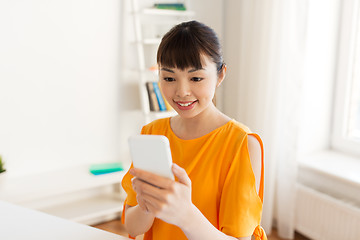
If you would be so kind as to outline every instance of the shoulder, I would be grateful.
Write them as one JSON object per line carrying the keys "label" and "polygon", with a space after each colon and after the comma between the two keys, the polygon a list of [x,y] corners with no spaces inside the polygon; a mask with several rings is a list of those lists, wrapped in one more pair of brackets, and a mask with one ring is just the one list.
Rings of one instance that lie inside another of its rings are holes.
{"label": "shoulder", "polygon": [[232,127],[238,131],[239,131],[249,134],[247,133],[251,133],[251,131],[249,127],[248,127],[244,124],[233,119],[231,121],[230,119],[231,125]]}
{"label": "shoulder", "polygon": [[[217,142],[225,146],[224,149],[226,152],[230,152],[236,155],[248,155],[248,146],[247,148],[248,142],[248,135],[251,134],[251,130],[245,125],[233,119],[226,124],[226,125],[222,127],[220,134],[217,134]],[[238,158],[234,156],[236,160]]]}
{"label": "shoulder", "polygon": [[[243,143],[247,136],[247,135],[251,133],[251,130],[245,125],[235,120],[230,120],[229,124],[227,126],[226,133],[227,137],[232,138],[236,138],[241,144]],[[234,140],[236,139],[232,139]]]}
{"label": "shoulder", "polygon": [[261,160],[261,159],[263,148],[262,139],[256,134],[251,131],[250,128],[243,124],[234,120],[231,120],[229,135],[237,136],[238,140],[240,140],[241,144],[241,149],[244,150],[248,151],[251,161],[254,164],[259,162],[262,163],[259,160],[259,155]]}
{"label": "shoulder", "polygon": [[237,134],[242,136],[245,140],[246,137],[248,144],[249,145],[259,147],[261,148],[262,147],[262,143],[261,138],[257,134],[252,132],[250,128],[244,124],[239,122],[235,120],[231,120],[230,123],[231,123],[230,126],[231,131]]}
{"label": "shoulder", "polygon": [[162,133],[168,128],[169,124],[170,118],[161,118],[163,119],[159,119],[155,120],[148,124],[144,126],[143,127],[141,133],[142,134],[158,134]]}

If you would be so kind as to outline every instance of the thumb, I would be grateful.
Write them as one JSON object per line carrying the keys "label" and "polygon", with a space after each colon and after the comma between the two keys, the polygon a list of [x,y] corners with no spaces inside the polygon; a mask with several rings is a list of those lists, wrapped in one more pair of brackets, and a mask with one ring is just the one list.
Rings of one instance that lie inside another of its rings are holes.
{"label": "thumb", "polygon": [[172,169],[172,170],[174,174],[178,179],[179,182],[189,187],[191,187],[191,181],[186,172],[185,169],[181,168],[181,167],[174,163],[173,162]]}

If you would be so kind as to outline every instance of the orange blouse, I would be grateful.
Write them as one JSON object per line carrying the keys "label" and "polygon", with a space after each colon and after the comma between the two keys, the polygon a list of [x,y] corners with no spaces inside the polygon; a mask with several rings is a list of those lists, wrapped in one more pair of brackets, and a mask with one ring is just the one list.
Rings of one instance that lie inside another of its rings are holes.
{"label": "orange blouse", "polygon": [[[192,140],[184,140],[177,137],[173,132],[170,126],[170,118],[156,120],[142,128],[142,134],[164,135],[169,139],[173,162],[185,169],[192,182],[192,202],[215,227],[226,234],[237,238],[254,235],[258,239],[266,239],[265,233],[259,225],[261,220],[263,192],[263,165],[259,193],[257,194],[254,174],[252,170],[248,149],[247,138],[249,134],[254,135],[259,141],[263,150],[262,142],[259,136],[250,132],[247,127],[233,120],[203,136]],[[180,228],[162,221],[156,218],[151,228],[144,236],[144,240],[157,239],[187,239],[185,235]],[[132,206],[137,205],[136,194],[132,188],[131,181],[132,175],[127,172],[122,181],[122,185],[127,194],[125,204]],[[122,221],[126,220],[123,213]]]}

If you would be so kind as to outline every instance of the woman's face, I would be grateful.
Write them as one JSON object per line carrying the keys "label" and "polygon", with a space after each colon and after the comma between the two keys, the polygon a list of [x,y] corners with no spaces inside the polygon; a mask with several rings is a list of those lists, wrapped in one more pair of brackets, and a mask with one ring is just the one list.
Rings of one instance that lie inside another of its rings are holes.
{"label": "woman's face", "polygon": [[168,102],[181,117],[188,118],[192,118],[213,108],[214,106],[212,100],[215,93],[215,89],[219,86],[225,75],[225,70],[218,74],[215,63],[207,56],[202,55],[202,69],[196,69],[191,67],[183,70],[176,68],[171,68],[160,65],[159,72],[161,90],[165,98]]}

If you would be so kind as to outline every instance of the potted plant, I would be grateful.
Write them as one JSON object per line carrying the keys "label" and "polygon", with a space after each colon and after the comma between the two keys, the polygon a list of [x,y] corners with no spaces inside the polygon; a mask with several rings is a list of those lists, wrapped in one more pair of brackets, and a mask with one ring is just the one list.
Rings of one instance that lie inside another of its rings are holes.
{"label": "potted plant", "polygon": [[6,171],[6,169],[4,167],[4,163],[0,154],[0,174]]}
{"label": "potted plant", "polygon": [[7,177],[5,173],[6,169],[4,167],[4,163],[0,154],[0,188],[2,184],[3,185],[5,181],[5,177]]}

